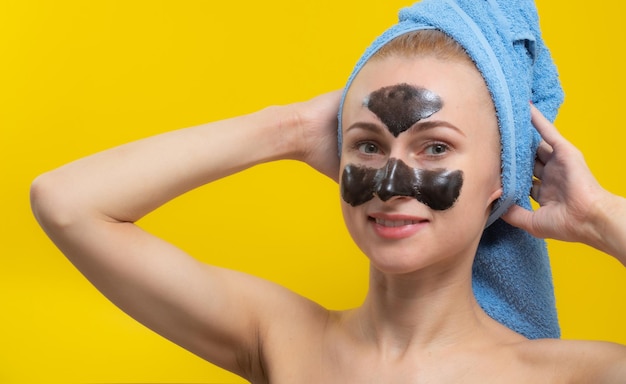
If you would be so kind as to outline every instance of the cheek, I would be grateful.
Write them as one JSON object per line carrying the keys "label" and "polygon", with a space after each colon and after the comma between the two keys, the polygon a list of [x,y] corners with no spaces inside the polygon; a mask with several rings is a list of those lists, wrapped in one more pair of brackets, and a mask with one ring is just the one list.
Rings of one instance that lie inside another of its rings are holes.
{"label": "cheek", "polygon": [[492,151],[486,151],[484,158],[480,160],[484,163],[481,182],[488,187],[488,193],[492,193],[502,188],[501,181],[501,169],[500,150],[498,144],[497,147]]}
{"label": "cheek", "polygon": [[463,164],[459,166],[466,171],[466,176],[467,190],[473,190],[473,199],[483,198],[488,199],[496,192],[501,189],[501,154],[500,137],[498,131],[497,123],[490,118],[482,118],[482,125],[476,124],[481,128],[475,128],[472,133],[468,135],[468,140],[464,149]]}
{"label": "cheek", "polygon": [[368,223],[365,219],[365,215],[360,207],[354,207],[343,201],[341,201],[341,209],[344,223],[347,230],[351,237],[358,246],[362,249],[363,243],[363,234],[366,233],[365,226]]}
{"label": "cheek", "polygon": [[484,210],[490,211],[491,204],[498,198],[501,192],[500,164],[499,161],[482,161],[474,164],[470,167],[466,167],[466,177],[464,187],[459,198],[459,201],[470,205],[482,214]]}

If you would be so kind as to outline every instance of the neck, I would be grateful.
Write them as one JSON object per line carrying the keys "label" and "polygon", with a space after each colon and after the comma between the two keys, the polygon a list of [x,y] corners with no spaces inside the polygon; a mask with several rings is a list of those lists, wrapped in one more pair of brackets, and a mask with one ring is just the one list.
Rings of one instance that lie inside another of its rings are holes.
{"label": "neck", "polygon": [[370,274],[370,288],[363,306],[354,312],[354,318],[358,323],[358,328],[366,342],[372,343],[383,355],[400,357],[414,348],[423,349],[440,348],[465,342],[484,340],[488,327],[493,334],[493,327],[500,327],[485,314],[476,301],[472,290],[471,265],[435,273],[424,271],[409,275],[398,275],[386,274],[372,267]]}

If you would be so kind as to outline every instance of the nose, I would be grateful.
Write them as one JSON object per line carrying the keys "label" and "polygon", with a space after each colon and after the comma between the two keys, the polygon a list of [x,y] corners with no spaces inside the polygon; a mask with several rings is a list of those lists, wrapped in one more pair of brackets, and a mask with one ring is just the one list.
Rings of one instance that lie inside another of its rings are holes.
{"label": "nose", "polygon": [[394,158],[390,158],[384,168],[374,192],[382,201],[387,201],[394,197],[415,197],[419,192],[416,187],[419,182],[419,174],[401,161]]}

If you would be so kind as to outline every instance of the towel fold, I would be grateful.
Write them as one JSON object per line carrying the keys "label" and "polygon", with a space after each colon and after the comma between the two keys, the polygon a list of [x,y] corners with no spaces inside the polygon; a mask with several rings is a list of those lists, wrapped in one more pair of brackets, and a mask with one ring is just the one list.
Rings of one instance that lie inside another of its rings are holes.
{"label": "towel fold", "polygon": [[[555,306],[552,278],[545,242],[505,223],[500,217],[514,203],[531,210],[529,195],[536,150],[541,138],[532,125],[530,118],[530,100],[550,121],[554,119],[563,100],[563,92],[550,54],[541,37],[537,12],[533,1],[527,0],[510,1],[500,0],[424,0],[410,7],[402,9],[399,14],[399,22],[386,31],[368,48],[355,67],[344,90],[344,96],[358,72],[379,49],[393,39],[408,32],[426,29],[437,29],[447,34],[459,43],[473,60],[484,78],[496,108],[502,148],[502,178],[503,194],[494,206],[479,246],[473,268],[473,288],[478,302],[487,313],[501,323],[529,338],[559,337],[560,333]],[[343,98],[340,110],[340,122],[343,105]]]}

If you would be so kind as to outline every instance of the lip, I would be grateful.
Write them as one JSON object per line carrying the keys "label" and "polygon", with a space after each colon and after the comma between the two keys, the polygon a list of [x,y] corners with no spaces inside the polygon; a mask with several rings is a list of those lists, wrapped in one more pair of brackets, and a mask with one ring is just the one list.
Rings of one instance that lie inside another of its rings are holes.
{"label": "lip", "polygon": [[403,239],[411,236],[424,227],[429,221],[425,218],[409,215],[399,214],[375,213],[368,216],[368,220],[375,234],[386,239]]}

